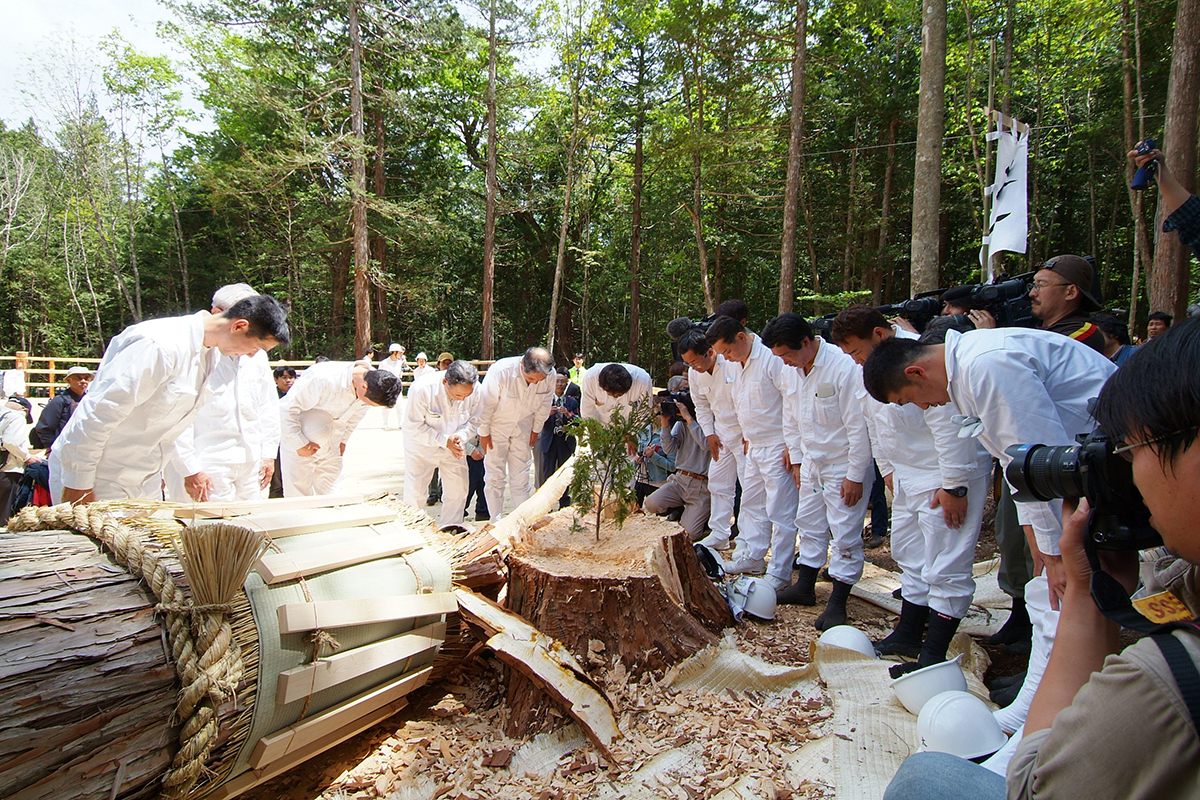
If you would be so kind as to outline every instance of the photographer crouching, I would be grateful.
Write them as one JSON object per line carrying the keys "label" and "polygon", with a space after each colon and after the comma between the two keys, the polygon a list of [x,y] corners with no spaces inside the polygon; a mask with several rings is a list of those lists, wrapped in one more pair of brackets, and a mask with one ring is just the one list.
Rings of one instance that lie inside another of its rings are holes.
{"label": "photographer crouching", "polygon": [[[940,753],[919,753],[904,762],[884,796],[886,800],[973,798],[1103,797],[1126,798],[1192,798],[1200,796],[1200,739],[1196,738],[1200,712],[1200,629],[1191,618],[1200,607],[1200,532],[1194,519],[1200,496],[1200,381],[1200,326],[1191,321],[1170,330],[1136,352],[1105,384],[1093,413],[1111,443],[1108,456],[1130,460],[1132,481],[1150,511],[1149,521],[1178,560],[1168,559],[1158,576],[1170,593],[1152,608],[1178,607],[1186,621],[1136,642],[1118,654],[1118,625],[1100,611],[1092,592],[1132,624],[1138,621],[1129,607],[1116,611],[1136,584],[1138,563],[1134,550],[1105,551],[1093,546],[1102,514],[1092,514],[1087,501],[1065,503],[1065,523],[1060,543],[1066,580],[1057,635],[1050,660],[1027,717],[1023,738],[1008,767],[1007,780],[966,760]],[[1117,492],[1124,488],[1118,478],[1109,483]],[[1108,575],[1093,575],[1093,562]]]}
{"label": "photographer crouching", "polygon": [[660,393],[658,421],[661,429],[661,446],[664,453],[675,454],[675,471],[662,486],[646,498],[643,507],[647,514],[662,514],[673,508],[684,507],[680,523],[694,543],[705,537],[710,511],[710,497],[707,474],[711,455],[705,434],[695,419],[695,407],[689,393],[680,391]]}

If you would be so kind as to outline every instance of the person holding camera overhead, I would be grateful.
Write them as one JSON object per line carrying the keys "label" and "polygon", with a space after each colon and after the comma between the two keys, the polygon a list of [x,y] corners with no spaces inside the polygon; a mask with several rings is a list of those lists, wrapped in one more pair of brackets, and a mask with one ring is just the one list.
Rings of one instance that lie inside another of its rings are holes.
{"label": "person holding camera overhead", "polygon": [[[1021,328],[1003,328],[962,333],[948,331],[943,345],[894,337],[878,345],[865,362],[863,376],[866,390],[880,403],[915,404],[925,409],[953,402],[959,413],[963,435],[974,436],[1006,469],[1013,456],[1006,450],[1016,444],[1074,445],[1076,435],[1089,433],[1095,425],[1087,407],[1116,368],[1103,354],[1057,333]],[[1017,512],[1035,559],[1035,577],[1026,587],[1025,598],[1035,620],[1035,636],[1027,676],[1015,702],[996,713],[1002,728],[1012,733],[1022,723],[1048,657],[1059,601],[1065,588],[1065,574],[1058,543],[1062,532],[1060,501],[1018,504]]]}
{"label": "person holding camera overhead", "polygon": [[687,391],[670,391],[659,394],[659,413],[657,418],[660,428],[660,441],[663,454],[675,456],[675,472],[670,475],[665,484],[646,497],[643,506],[647,514],[661,514],[672,508],[683,507],[680,523],[693,542],[700,541],[706,532],[710,510],[710,498],[707,484],[710,455],[706,436],[695,418],[695,406]]}
{"label": "person holding camera overhead", "polygon": [[[968,761],[945,753],[918,753],[903,763],[884,795],[884,800],[946,800],[969,797],[985,800],[1084,797],[1179,799],[1200,797],[1199,680],[1200,630],[1192,619],[1200,610],[1197,567],[1200,563],[1200,537],[1194,519],[1200,496],[1200,383],[1200,325],[1187,321],[1140,348],[1104,385],[1094,411],[1097,421],[1113,443],[1107,455],[1131,461],[1132,480],[1150,513],[1150,522],[1174,557],[1166,560],[1171,569],[1156,573],[1178,613],[1166,617],[1190,620],[1157,630],[1118,653],[1118,625],[1099,609],[1090,592],[1094,565],[1085,546],[1090,510],[1087,501],[1064,503],[1065,522],[1061,541],[1064,586],[1057,640],[1005,778]],[[1137,584],[1138,564],[1134,551],[1091,553],[1125,592],[1113,590],[1115,601]]]}

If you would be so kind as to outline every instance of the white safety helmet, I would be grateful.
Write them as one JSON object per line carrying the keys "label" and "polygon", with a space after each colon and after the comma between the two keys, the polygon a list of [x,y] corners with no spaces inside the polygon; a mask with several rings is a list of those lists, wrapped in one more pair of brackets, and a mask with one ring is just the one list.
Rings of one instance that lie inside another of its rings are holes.
{"label": "white safety helmet", "polygon": [[400,344],[396,343],[392,343],[389,348],[389,352],[404,352],[404,348]]}
{"label": "white safety helmet", "polygon": [[839,625],[830,628],[823,632],[818,640],[822,644],[851,650],[872,658],[878,658],[872,642],[866,633],[850,625]]}
{"label": "white safety helmet", "polygon": [[323,450],[328,450],[332,444],[334,421],[332,416],[327,412],[321,409],[314,408],[300,412],[298,418],[302,434],[310,442],[317,444]]}
{"label": "white safety helmet", "polygon": [[940,693],[928,701],[919,713],[917,725],[921,751],[944,752],[966,759],[974,759],[990,755],[1003,747],[1008,741],[993,714],[982,700],[968,692],[955,690]]}
{"label": "white safety helmet", "polygon": [[959,663],[963,655],[959,654],[952,659],[910,672],[892,681],[892,688],[897,697],[908,711],[914,715],[918,715],[930,699],[944,692],[953,690],[966,691],[968,685]]}
{"label": "white safety helmet", "polygon": [[776,593],[764,579],[741,575],[726,584],[726,594],[737,620],[741,621],[741,611],[761,620],[774,620],[776,608]]}

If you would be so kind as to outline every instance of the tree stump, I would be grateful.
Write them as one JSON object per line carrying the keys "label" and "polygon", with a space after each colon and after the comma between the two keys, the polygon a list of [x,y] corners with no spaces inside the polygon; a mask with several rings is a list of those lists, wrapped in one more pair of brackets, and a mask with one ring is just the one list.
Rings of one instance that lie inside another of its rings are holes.
{"label": "tree stump", "polygon": [[[616,655],[632,677],[664,670],[717,641],[722,629],[735,624],[726,602],[700,566],[689,537],[675,525],[654,517],[634,516],[620,529],[603,527],[598,545],[591,527],[571,532],[573,509],[565,509],[519,539],[508,559],[509,577],[506,606],[567,647],[583,664],[600,659],[607,664]],[[508,669],[508,735],[523,736],[557,726],[555,704],[521,674]]]}
{"label": "tree stump", "polygon": [[175,671],[166,654],[152,595],[87,537],[73,532],[43,531],[24,533],[0,532],[0,635],[5,643],[0,661],[0,719],[5,720],[0,738],[0,798],[116,797],[125,800],[156,796],[175,749],[176,731],[170,724],[178,690]]}

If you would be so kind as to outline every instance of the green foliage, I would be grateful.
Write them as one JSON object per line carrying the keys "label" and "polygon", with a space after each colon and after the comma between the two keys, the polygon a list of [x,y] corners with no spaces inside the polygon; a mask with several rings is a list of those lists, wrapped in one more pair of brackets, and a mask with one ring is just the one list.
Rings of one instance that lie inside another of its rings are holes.
{"label": "green foliage", "polygon": [[606,425],[595,419],[576,418],[567,427],[568,435],[576,436],[578,443],[570,492],[574,506],[579,510],[594,512],[596,541],[600,540],[601,517],[605,509],[612,508],[616,525],[621,529],[636,498],[632,486],[638,466],[629,456],[628,447],[630,442],[636,443],[638,436],[652,421],[651,403],[647,400],[634,405],[627,416],[618,407],[613,410],[610,422]]}

